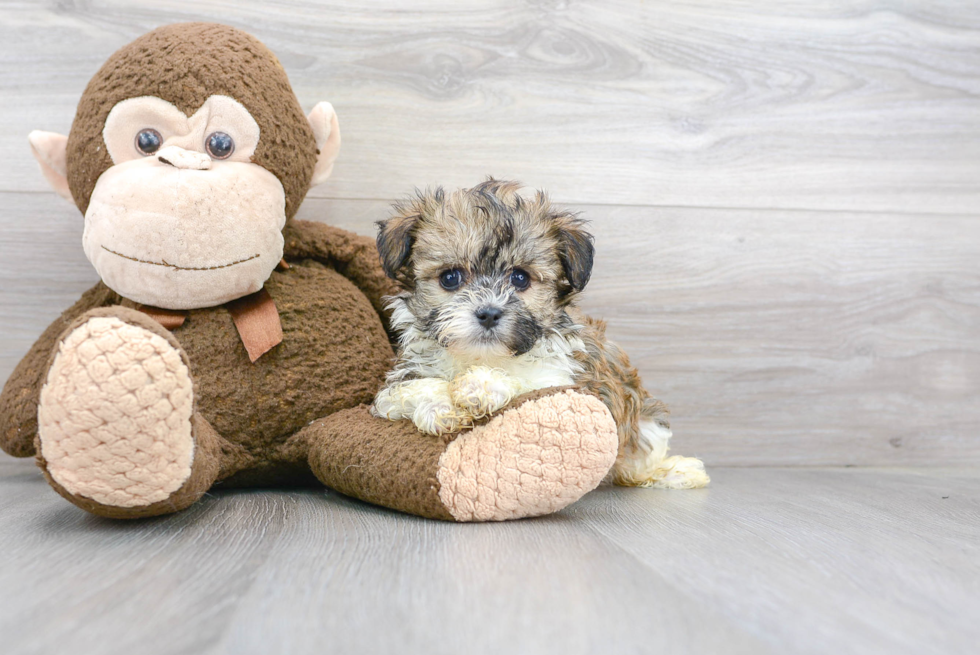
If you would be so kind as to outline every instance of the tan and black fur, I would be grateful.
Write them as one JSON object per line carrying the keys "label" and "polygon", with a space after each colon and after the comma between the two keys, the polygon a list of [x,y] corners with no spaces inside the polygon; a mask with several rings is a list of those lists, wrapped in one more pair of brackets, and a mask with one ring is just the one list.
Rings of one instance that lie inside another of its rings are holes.
{"label": "tan and black fur", "polygon": [[573,383],[599,396],[612,413],[617,425],[620,441],[619,456],[611,477],[621,485],[683,487],[704,486],[708,479],[699,460],[666,456],[669,431],[667,406],[649,395],[624,351],[606,339],[604,322],[582,315],[575,303],[591,277],[594,255],[593,238],[578,215],[553,206],[543,191],[524,198],[517,183],[490,179],[472,188],[449,192],[437,187],[395,207],[395,216],[379,224],[378,246],[386,273],[404,286],[404,292],[389,299],[393,325],[400,337],[399,360],[375,402],[375,414],[392,418],[412,418],[421,430],[437,434],[457,430],[505,405],[513,396],[537,389]]}

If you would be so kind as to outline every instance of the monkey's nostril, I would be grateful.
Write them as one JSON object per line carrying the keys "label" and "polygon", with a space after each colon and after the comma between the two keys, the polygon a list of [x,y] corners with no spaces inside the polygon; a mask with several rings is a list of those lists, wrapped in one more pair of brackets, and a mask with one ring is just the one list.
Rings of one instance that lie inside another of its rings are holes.
{"label": "monkey's nostril", "polygon": [[169,165],[179,169],[198,170],[206,170],[211,168],[212,159],[209,156],[199,152],[188,150],[175,146],[170,146],[160,149],[156,154],[157,158],[161,163]]}
{"label": "monkey's nostril", "polygon": [[475,313],[476,317],[481,325],[486,329],[491,329],[495,327],[504,313],[501,309],[494,307],[484,307],[479,309]]}

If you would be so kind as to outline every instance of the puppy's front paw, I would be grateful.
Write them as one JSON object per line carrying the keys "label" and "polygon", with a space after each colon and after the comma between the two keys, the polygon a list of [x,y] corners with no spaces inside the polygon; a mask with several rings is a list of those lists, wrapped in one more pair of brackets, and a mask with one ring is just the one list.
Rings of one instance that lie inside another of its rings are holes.
{"label": "puppy's front paw", "polygon": [[449,400],[437,399],[420,403],[413,412],[412,419],[417,428],[424,433],[437,436],[454,433],[471,424],[471,417],[464,413]]}
{"label": "puppy's front paw", "polygon": [[482,366],[470,368],[466,373],[456,378],[451,384],[450,391],[454,404],[476,419],[489,415],[505,406],[517,395],[518,389],[515,381],[503,371]]}

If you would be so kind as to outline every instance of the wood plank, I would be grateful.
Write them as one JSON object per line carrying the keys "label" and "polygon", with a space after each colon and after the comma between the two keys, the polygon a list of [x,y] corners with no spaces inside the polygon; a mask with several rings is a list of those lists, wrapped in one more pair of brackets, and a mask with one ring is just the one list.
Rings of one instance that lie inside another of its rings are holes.
{"label": "wood plank", "polygon": [[314,194],[334,198],[390,198],[425,184],[467,185],[489,173],[547,187],[571,203],[831,209],[974,214],[980,198],[980,4],[931,1],[825,0],[797,5],[730,0],[664,4],[633,0],[515,3],[487,0],[465,4],[433,0],[411,4],[337,2],[322,6],[283,0],[232,4],[218,0],[117,0],[97,3],[7,3],[0,16],[0,190],[38,191],[45,185],[31,161],[24,137],[31,129],[68,130],[78,97],[90,77],[112,51],[159,24],[190,20],[219,20],[255,32],[281,57],[306,108],[325,98],[337,106],[344,129],[344,149],[333,180]]}
{"label": "wood plank", "polygon": [[[980,222],[970,218],[770,211],[766,212],[665,208],[575,206],[590,220],[597,239],[597,265],[582,305],[590,312],[609,320],[609,336],[626,348],[652,392],[672,406],[676,452],[701,456],[711,465],[854,465],[980,463],[980,309]],[[0,317],[0,379],[5,378],[46,325],[97,279],[80,249],[81,221],[73,207],[51,194],[1,194],[9,222],[0,250],[3,313]],[[373,234],[373,222],[387,216],[389,202],[308,199],[299,217],[325,221],[365,234]]]}
{"label": "wood plank", "polygon": [[648,494],[644,490],[600,489],[567,510],[577,518],[589,518],[589,526],[664,575],[671,582],[767,642],[781,652],[821,655],[828,653],[948,653],[974,650],[980,639],[977,610],[980,605],[980,482],[976,470],[850,469],[717,469],[711,487],[695,493]]}
{"label": "wood plank", "polygon": [[217,491],[183,514],[143,521],[114,522],[89,516],[54,494],[30,462],[2,459],[0,465],[0,625],[7,653],[55,652],[70,641],[73,653],[293,653],[354,652],[591,653],[595,652],[929,654],[969,652],[980,637],[974,614],[980,602],[980,473],[977,469],[715,469],[712,487],[690,493],[603,487],[556,516],[504,524],[458,525],[419,519],[362,504],[325,490]]}
{"label": "wood plank", "polygon": [[[589,312],[609,320],[608,336],[627,350],[652,392],[672,406],[675,452],[698,455],[718,465],[939,464],[945,462],[980,462],[980,243],[980,222],[974,219],[936,216],[592,206],[576,205],[596,235],[597,264],[581,305]],[[303,217],[323,220],[372,235],[374,221],[386,217],[388,202],[309,201],[300,211]]]}
{"label": "wood plank", "polygon": [[75,207],[59,197],[49,193],[31,193],[15,194],[1,193],[0,198],[0,229],[4,233],[0,245],[0,304],[4,309],[0,316],[0,377],[5,380],[21,357],[49,324],[75,301],[87,289],[98,282],[99,278],[82,251],[83,218]]}
{"label": "wood plank", "polygon": [[396,652],[549,653],[644,652],[655,639],[663,653],[774,653],[715,612],[703,612],[700,602],[662,583],[659,574],[562,515],[511,524],[459,525],[418,519],[358,503],[324,490],[280,492],[219,492],[179,515],[146,521],[116,522],[88,516],[47,489],[38,472],[5,459],[0,465],[0,531],[0,628],[7,652],[52,652],[69,640],[74,654],[251,653]]}

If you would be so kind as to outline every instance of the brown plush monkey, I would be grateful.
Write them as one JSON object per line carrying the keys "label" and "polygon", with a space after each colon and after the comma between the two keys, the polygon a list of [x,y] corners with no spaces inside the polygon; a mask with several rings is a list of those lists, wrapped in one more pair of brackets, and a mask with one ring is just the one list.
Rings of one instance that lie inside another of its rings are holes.
{"label": "brown plush monkey", "polygon": [[318,481],[351,496],[423,516],[451,520],[498,520],[553,512],[578,498],[601,482],[616,458],[617,432],[607,409],[596,398],[568,389],[548,390],[523,398],[493,419],[450,441],[419,434],[411,423],[372,418],[366,409],[394,358],[383,321],[382,296],[394,290],[380,266],[373,241],[326,225],[292,219],[310,186],[328,178],[341,141],[333,107],[323,102],[305,117],[277,58],[255,38],[227,26],[196,23],[160,27],[113,54],[83,93],[69,137],[32,132],[31,145],[48,181],[85,214],[84,251],[103,279],[48,328],[14,371],[0,395],[0,446],[13,456],[35,456],[52,487],[74,504],[98,515],[127,518],[164,514],[186,508],[216,483],[247,486]]}

